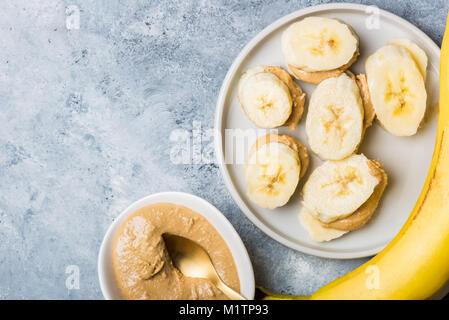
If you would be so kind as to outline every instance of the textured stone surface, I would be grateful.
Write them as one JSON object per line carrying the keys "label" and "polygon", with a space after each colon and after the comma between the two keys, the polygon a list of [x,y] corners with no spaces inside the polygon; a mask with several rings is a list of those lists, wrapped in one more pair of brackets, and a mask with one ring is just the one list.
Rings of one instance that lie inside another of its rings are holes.
{"label": "textured stone surface", "polygon": [[[190,192],[208,200],[226,215],[243,238],[254,265],[257,283],[275,291],[296,294],[307,294],[361,264],[364,260],[339,261],[322,259],[302,254],[286,248],[266,236],[251,224],[233,202],[222,181],[217,166],[213,164],[175,165],[170,160],[170,133],[177,129],[191,131],[195,121],[200,121],[204,129],[212,128],[217,94],[229,66],[243,46],[262,29],[277,18],[298,9],[327,1],[129,1],[86,1],[22,0],[1,2],[0,10],[0,298],[87,299],[102,298],[97,278],[97,254],[105,231],[116,216],[131,202],[151,193],[170,190]],[[362,1],[379,6],[405,18],[422,29],[440,45],[449,3],[445,0]],[[80,10],[80,30],[66,30],[66,8],[76,4]],[[66,285],[66,268],[75,264],[80,270],[80,290],[67,290]]]}

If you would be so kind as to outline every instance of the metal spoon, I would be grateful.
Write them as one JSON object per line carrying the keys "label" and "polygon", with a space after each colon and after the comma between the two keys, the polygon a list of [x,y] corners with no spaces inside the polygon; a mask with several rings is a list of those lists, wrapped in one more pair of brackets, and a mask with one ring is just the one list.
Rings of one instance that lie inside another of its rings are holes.
{"label": "metal spoon", "polygon": [[208,254],[200,245],[189,239],[183,237],[170,234],[164,234],[163,236],[165,243],[173,264],[178,270],[186,276],[194,278],[201,278],[209,280],[231,300],[246,300],[245,298],[225,284],[220,278],[216,271]]}

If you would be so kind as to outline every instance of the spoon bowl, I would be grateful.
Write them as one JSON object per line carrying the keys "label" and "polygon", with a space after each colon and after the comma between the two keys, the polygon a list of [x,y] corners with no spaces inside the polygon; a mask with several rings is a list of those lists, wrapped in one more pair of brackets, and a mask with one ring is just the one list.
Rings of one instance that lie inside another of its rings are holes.
{"label": "spoon bowl", "polygon": [[215,268],[206,250],[195,242],[187,238],[171,234],[164,234],[163,236],[165,244],[173,264],[177,269],[187,277],[208,279],[231,300],[246,300],[244,297],[228,286],[224,283],[217,273]]}

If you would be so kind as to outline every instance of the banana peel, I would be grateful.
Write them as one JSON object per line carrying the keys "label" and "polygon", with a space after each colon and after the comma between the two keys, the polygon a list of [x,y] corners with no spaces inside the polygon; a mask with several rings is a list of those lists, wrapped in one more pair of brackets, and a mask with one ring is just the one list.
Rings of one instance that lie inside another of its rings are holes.
{"label": "banana peel", "polygon": [[440,58],[440,96],[438,126],[434,152],[426,181],[419,198],[405,225],[391,242],[380,253],[358,268],[347,274],[331,282],[309,296],[295,296],[276,294],[259,287],[258,289],[262,299],[269,300],[275,300],[370,299],[429,299],[435,297],[449,281],[449,16],[448,18]]}

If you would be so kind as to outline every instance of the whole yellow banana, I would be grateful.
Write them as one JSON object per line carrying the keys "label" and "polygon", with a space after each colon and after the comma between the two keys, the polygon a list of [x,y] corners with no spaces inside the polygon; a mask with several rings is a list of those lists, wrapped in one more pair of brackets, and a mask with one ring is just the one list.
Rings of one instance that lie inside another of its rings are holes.
{"label": "whole yellow banana", "polygon": [[440,97],[438,127],[434,153],[426,182],[419,198],[413,210],[404,226],[391,243],[376,256],[363,265],[342,277],[337,279],[326,285],[310,296],[306,297],[283,296],[266,292],[268,299],[404,299],[426,299],[434,297],[449,281],[449,21],[448,21],[442,47],[440,62]]}

